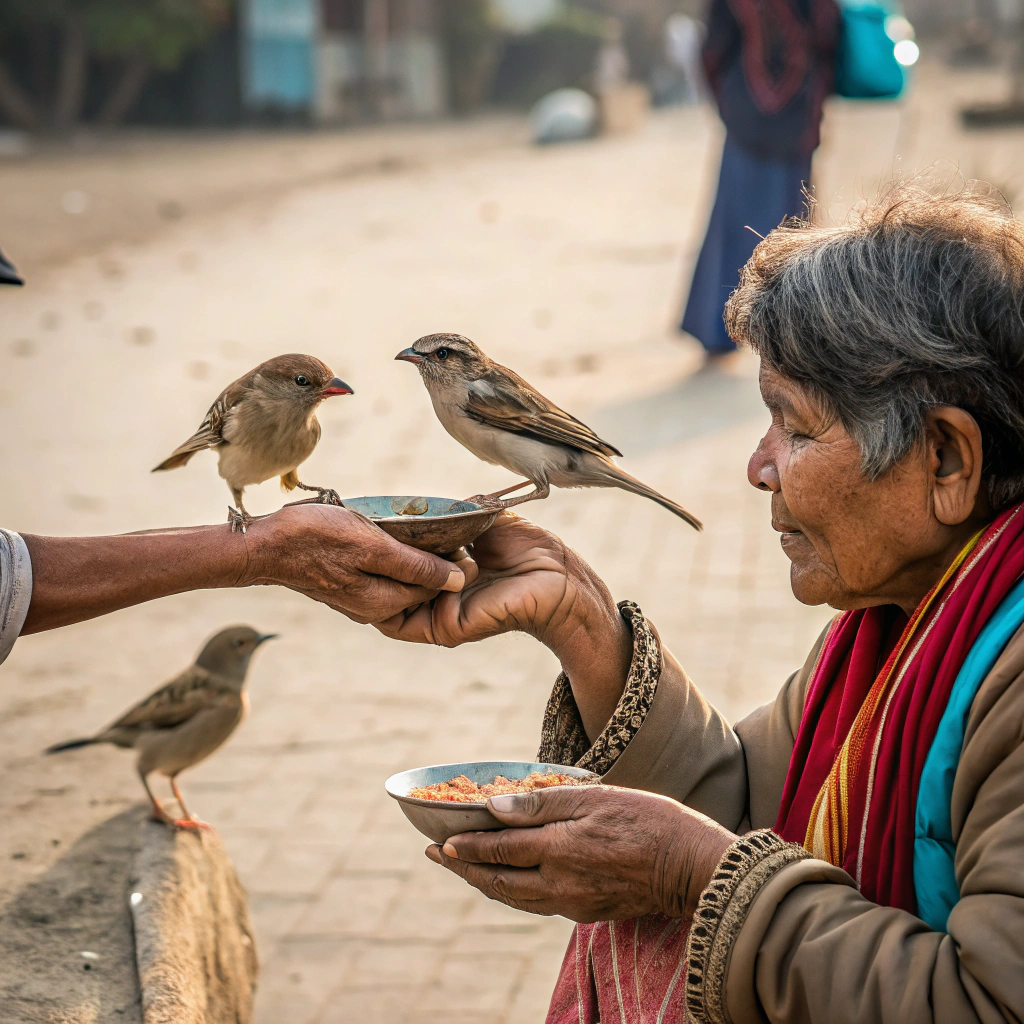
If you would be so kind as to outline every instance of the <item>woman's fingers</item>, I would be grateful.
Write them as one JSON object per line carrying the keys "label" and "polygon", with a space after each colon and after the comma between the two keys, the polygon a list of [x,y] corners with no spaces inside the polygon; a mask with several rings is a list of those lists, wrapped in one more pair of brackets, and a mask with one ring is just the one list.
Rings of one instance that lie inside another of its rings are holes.
{"label": "woman's fingers", "polygon": [[475,863],[505,865],[532,869],[551,856],[554,837],[552,829],[513,829],[495,831],[462,833],[449,839],[443,846],[442,852],[448,859]]}
{"label": "woman's fingers", "polygon": [[496,831],[463,833],[452,837],[444,844],[443,851],[448,858],[476,863],[499,864],[523,867],[534,867],[552,855],[554,843],[559,839],[556,829],[537,827],[583,817],[607,795],[596,787],[587,788],[564,786],[535,791],[524,794],[508,794],[488,799],[488,806],[499,820],[516,827]]}
{"label": "woman's fingers", "polygon": [[553,905],[557,897],[550,884],[541,877],[540,871],[535,868],[518,868],[505,865],[498,867],[475,863],[470,863],[448,857],[439,846],[432,846],[427,849],[427,857],[443,865],[489,897],[516,908],[539,914],[557,913],[556,909],[543,909],[542,905]]}
{"label": "woman's fingers", "polygon": [[431,602],[426,602],[416,607],[405,610],[373,624],[384,636],[406,642],[434,644],[435,640],[433,631]]}

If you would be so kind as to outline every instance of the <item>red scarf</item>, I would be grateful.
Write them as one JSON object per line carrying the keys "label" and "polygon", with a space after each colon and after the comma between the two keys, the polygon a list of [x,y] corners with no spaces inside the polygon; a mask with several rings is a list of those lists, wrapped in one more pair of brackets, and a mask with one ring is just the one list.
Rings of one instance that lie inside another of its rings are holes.
{"label": "red scarf", "polygon": [[980,536],[956,571],[925,599],[910,619],[891,606],[844,613],[829,630],[809,685],[775,829],[783,838],[812,847],[809,826],[822,797],[842,774],[843,800],[832,790],[833,814],[824,830],[830,858],[854,877],[863,895],[875,903],[916,912],[913,873],[914,824],[919,779],[958,672],[984,625],[1024,572],[1024,506],[1019,505],[1001,514]]}

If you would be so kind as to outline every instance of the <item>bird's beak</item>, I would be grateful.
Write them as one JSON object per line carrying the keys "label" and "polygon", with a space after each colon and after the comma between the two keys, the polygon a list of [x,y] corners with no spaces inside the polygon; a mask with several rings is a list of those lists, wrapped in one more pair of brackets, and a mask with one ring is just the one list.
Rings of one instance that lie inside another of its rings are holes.
{"label": "bird's beak", "polygon": [[395,361],[406,361],[415,364],[421,364],[424,360],[423,356],[410,347],[403,350],[396,355]]}
{"label": "bird's beak", "polygon": [[257,647],[261,645],[265,642],[279,637],[279,634],[266,634],[258,637],[256,645]]}
{"label": "bird's beak", "polygon": [[321,391],[322,397],[328,397],[338,395],[352,395],[354,392],[346,383],[339,378],[333,377]]}

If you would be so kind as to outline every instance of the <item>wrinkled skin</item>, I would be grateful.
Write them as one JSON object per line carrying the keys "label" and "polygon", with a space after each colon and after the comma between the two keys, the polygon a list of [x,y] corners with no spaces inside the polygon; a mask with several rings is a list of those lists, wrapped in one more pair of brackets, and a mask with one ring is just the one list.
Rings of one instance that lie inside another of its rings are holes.
{"label": "wrinkled skin", "polygon": [[502,831],[466,833],[452,838],[443,846],[428,846],[427,857],[455,872],[487,896],[523,911],[544,915],[560,915],[579,922],[626,919],[657,912],[673,917],[691,918],[704,885],[735,836],[711,820],[666,797],[605,786],[589,788],[561,787],[493,798],[488,802],[494,814],[511,827]]}
{"label": "wrinkled skin", "polygon": [[792,563],[791,583],[795,596],[803,603],[847,610],[894,603],[910,613],[972,535],[993,517],[981,488],[982,443],[980,429],[970,413],[951,407],[934,407],[926,417],[926,438],[891,471],[874,481],[864,477],[858,445],[841,424],[824,416],[816,402],[799,386],[769,369],[761,370],[761,392],[773,420],[748,464],[748,478],[755,487],[772,493],[772,527],[782,534],[781,545]]}
{"label": "wrinkled skin", "polygon": [[463,587],[463,572],[452,562],[397,542],[368,519],[353,511],[325,505],[301,504],[285,508],[252,524],[245,535],[250,555],[237,585],[274,584],[284,586],[325,604],[357,622],[366,623],[392,617],[402,609],[433,599],[439,591]]}
{"label": "wrinkled skin", "polygon": [[441,589],[460,589],[465,580],[459,567],[445,560],[398,543],[358,513],[330,506],[302,504],[253,520],[248,534],[232,533],[228,525],[162,530],[107,537],[60,538],[23,535],[32,560],[33,578],[32,597],[23,633],[40,632],[165,596],[192,590],[271,584],[288,587],[363,623],[393,616],[400,610],[433,598]]}

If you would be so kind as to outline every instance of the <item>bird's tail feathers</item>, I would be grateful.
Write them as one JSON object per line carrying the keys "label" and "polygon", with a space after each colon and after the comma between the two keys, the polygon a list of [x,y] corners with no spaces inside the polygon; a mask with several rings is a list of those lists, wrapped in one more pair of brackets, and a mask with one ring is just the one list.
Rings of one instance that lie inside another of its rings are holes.
{"label": "bird's tail feathers", "polygon": [[610,463],[607,467],[610,486],[616,486],[654,501],[684,520],[696,530],[700,532],[703,528],[702,522],[683,507],[627,473],[614,463]]}
{"label": "bird's tail feathers", "polygon": [[210,428],[206,422],[202,427],[187,440],[177,447],[168,458],[154,468],[152,472],[175,469],[186,464],[196,452],[219,446],[223,440],[220,435]]}
{"label": "bird's tail feathers", "polygon": [[179,451],[174,453],[150,471],[153,472],[169,470],[178,468],[185,465],[191,458],[195,454],[195,450]]}
{"label": "bird's tail feathers", "polygon": [[69,750],[76,749],[97,743],[102,741],[95,738],[91,737],[89,738],[80,738],[53,745],[47,748],[44,753],[48,755]]}

